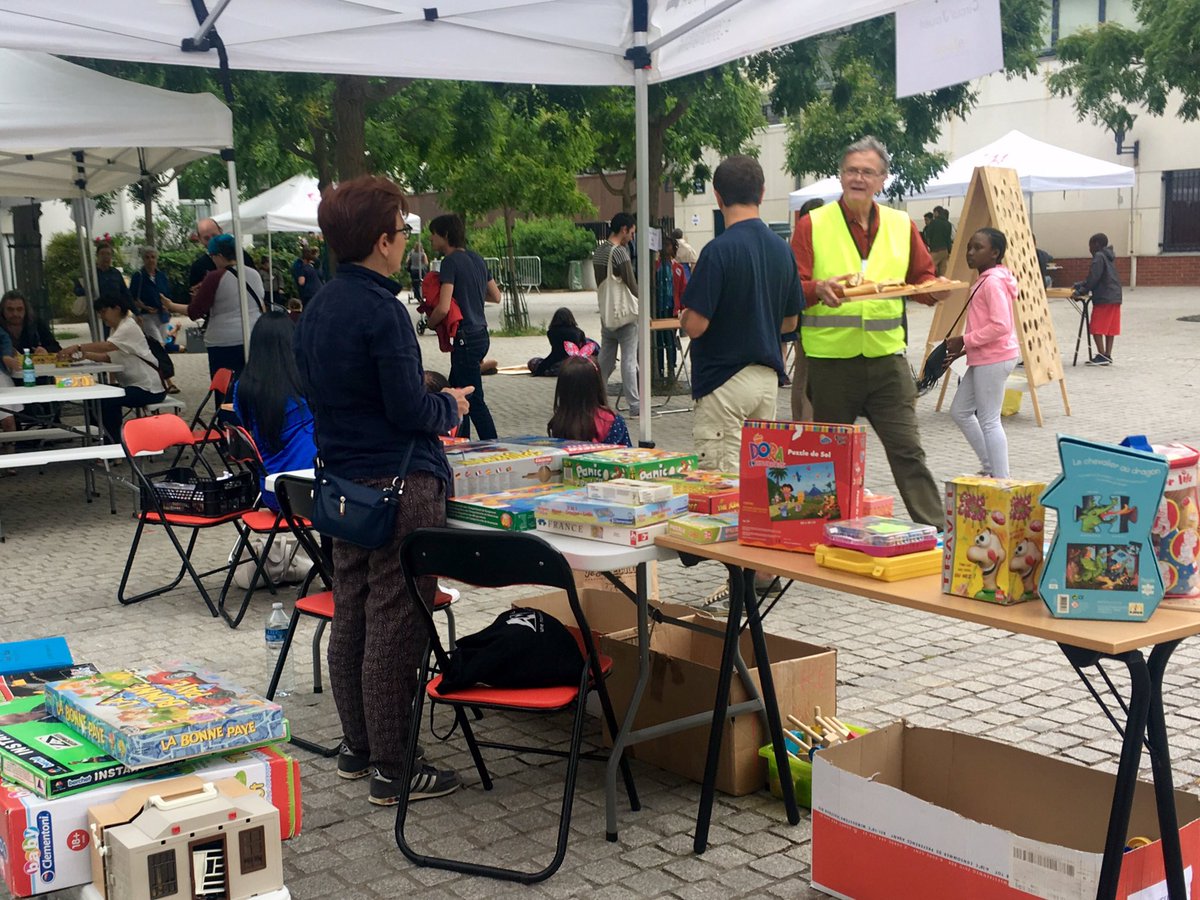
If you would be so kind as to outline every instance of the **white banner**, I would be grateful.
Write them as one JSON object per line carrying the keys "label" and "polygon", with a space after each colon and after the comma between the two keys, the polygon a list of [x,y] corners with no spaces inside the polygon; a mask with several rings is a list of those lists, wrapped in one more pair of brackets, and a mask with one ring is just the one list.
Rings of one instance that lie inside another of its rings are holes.
{"label": "white banner", "polygon": [[1004,68],[999,0],[919,0],[899,8],[895,13],[896,37],[896,96],[900,98],[957,84]]}

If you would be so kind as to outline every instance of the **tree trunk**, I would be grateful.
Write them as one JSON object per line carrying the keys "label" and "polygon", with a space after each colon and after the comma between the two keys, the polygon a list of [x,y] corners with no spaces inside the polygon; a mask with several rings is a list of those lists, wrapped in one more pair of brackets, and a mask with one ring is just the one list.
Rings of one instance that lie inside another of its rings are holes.
{"label": "tree trunk", "polygon": [[153,218],[154,185],[150,177],[145,177],[139,183],[143,208],[145,244],[147,246],[155,246],[156,235]]}
{"label": "tree trunk", "polygon": [[334,152],[337,177],[344,180],[368,174],[365,140],[365,129],[368,77],[355,75],[337,75],[334,79],[333,107],[334,119]]}
{"label": "tree trunk", "polygon": [[506,206],[503,210],[505,228],[507,257],[504,264],[506,272],[502,316],[504,330],[512,332],[527,330],[529,326],[529,319],[527,305],[517,276],[515,258],[515,247],[513,235],[515,220],[515,210]]}

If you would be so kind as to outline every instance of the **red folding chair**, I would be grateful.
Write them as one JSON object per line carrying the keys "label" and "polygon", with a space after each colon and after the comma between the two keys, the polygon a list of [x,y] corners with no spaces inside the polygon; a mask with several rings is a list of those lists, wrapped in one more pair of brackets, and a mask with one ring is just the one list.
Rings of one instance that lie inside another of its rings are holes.
{"label": "red folding chair", "polygon": [[[220,447],[224,440],[220,419],[220,403],[225,402],[224,398],[231,396],[233,377],[233,370],[221,367],[212,377],[208,391],[198,406],[189,426],[192,430],[194,450],[199,455],[208,444]],[[179,451],[171,465],[177,465],[183,451]],[[211,410],[207,409],[211,401],[212,405]]]}
{"label": "red folding chair", "polygon": [[[434,677],[414,698],[408,747],[399,783],[409,784],[414,767],[421,714],[426,694],[432,702],[451,705],[485,790],[492,790],[492,780],[478,748],[491,747],[563,757],[567,764],[555,854],[547,866],[535,872],[419,853],[409,844],[405,832],[409,804],[408,791],[400,791],[395,829],[397,843],[404,855],[415,864],[530,884],[547,879],[559,868],[566,854],[578,763],[581,758],[607,760],[606,755],[581,752],[586,694],[596,691],[609,733],[615,737],[618,725],[604,680],[613,662],[598,652],[597,643],[580,605],[573,574],[566,559],[543,539],[528,533],[431,528],[414,530],[400,546],[401,564],[408,591],[426,631],[440,670],[445,671],[449,662],[428,607],[419,599],[418,578],[441,576],[484,587],[533,584],[566,590],[578,632],[581,660],[578,684],[557,687],[509,689],[481,685],[447,694],[441,691],[441,675]],[[465,711],[478,708],[527,713],[557,713],[574,708],[569,750],[477,741]],[[632,810],[641,808],[626,757],[622,755],[620,766]],[[425,684],[429,669],[427,654],[421,666],[420,683]]]}
{"label": "red folding chair", "polygon": [[[127,606],[170,591],[181,582],[185,574],[190,576],[213,616],[218,616],[218,610],[202,581],[204,577],[226,571],[228,564],[201,573],[196,571],[191,558],[200,531],[231,524],[241,532],[240,517],[251,509],[255,491],[249,472],[218,482],[215,473],[199,458],[199,463],[220,493],[220,501],[228,510],[214,515],[166,511],[162,495],[155,488],[155,479],[195,470],[172,468],[156,473],[148,473],[143,467],[146,458],[139,458],[138,453],[161,454],[174,449],[184,451],[195,446],[195,438],[187,423],[176,415],[166,414],[126,421],[122,430],[122,443],[128,463],[141,492],[142,506],[118,590],[118,601]],[[126,590],[143,534],[147,526],[162,527],[182,561],[179,572],[170,583],[127,597]],[[176,529],[191,529],[191,534],[185,547],[176,533]]]}

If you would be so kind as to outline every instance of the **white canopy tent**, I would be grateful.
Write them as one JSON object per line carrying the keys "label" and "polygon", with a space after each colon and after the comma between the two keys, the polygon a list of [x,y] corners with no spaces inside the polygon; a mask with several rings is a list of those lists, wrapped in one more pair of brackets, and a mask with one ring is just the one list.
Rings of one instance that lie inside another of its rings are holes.
{"label": "white canopy tent", "polygon": [[[0,179],[0,195],[24,200],[71,199],[90,300],[98,294],[93,255],[90,250],[90,211],[86,200],[207,155],[218,154],[232,146],[232,118],[229,110],[212,94],[183,94],[128,82],[41,53],[16,50],[0,50]],[[230,161],[230,177],[236,182]],[[92,313],[93,333],[97,326]]]}
{"label": "white canopy tent", "polygon": [[[1094,158],[1034,139],[1016,129],[997,140],[952,161],[920,191],[906,197],[905,201],[964,196],[976,167],[989,166],[1013,168],[1017,171],[1022,190],[1026,194],[1050,191],[1114,189],[1134,186],[1135,173],[1133,168]],[[829,201],[841,196],[840,180],[834,175],[789,194],[789,208],[796,210],[814,196]]]}
{"label": "white canopy tent", "polygon": [[[230,66],[235,68],[551,84],[630,85],[635,87],[637,182],[642,187],[649,182],[647,84],[675,78],[893,11],[906,0],[849,0],[835,5],[808,0],[712,0],[703,4],[676,0],[445,0],[434,8],[425,0],[291,0],[283,17],[277,0],[214,0],[204,25],[198,26],[190,0],[110,0],[102,6],[81,5],[77,0],[0,0],[0,45],[82,56],[216,66],[217,53],[188,53],[179,47],[208,49],[209,27],[216,25]],[[640,347],[642,410],[641,440],[650,441],[650,277],[641,278]],[[638,190],[637,220],[649,222],[649,190]],[[649,273],[649,241],[638,241],[638,270]],[[419,47],[421,52],[397,53],[399,47]]]}
{"label": "white canopy tent", "polygon": [[[267,234],[269,277],[273,280],[273,258],[271,236],[273,232],[298,233],[314,233],[320,231],[316,213],[321,199],[317,178],[297,174],[239,205],[238,212],[242,232],[252,234]],[[232,211],[212,217],[224,228],[229,227],[233,219]],[[406,221],[416,232],[421,230],[421,217],[411,213],[405,216]]]}

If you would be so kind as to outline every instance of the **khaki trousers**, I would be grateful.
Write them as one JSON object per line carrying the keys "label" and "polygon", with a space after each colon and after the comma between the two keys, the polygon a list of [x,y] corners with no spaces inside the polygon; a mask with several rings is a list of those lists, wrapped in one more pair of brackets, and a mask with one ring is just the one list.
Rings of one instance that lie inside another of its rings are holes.
{"label": "khaki trousers", "polygon": [[778,388],[778,374],[774,368],[752,364],[740,370],[716,390],[698,399],[695,405],[693,425],[693,435],[701,469],[735,473],[739,471],[740,454],[743,422],[747,419],[775,419]]}

